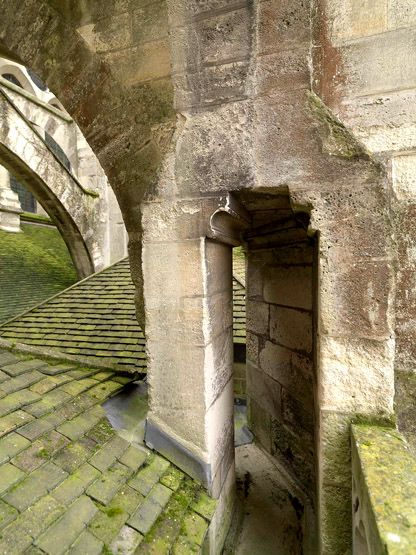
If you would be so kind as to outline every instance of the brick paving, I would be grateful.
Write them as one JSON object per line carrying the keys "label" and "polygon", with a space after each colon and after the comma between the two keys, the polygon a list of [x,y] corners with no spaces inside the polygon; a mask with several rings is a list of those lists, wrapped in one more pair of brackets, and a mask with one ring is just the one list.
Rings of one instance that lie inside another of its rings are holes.
{"label": "brick paving", "polygon": [[110,372],[47,361],[0,349],[0,554],[73,554],[92,555],[101,553],[119,555],[138,553],[183,555],[200,552],[216,503],[208,497],[202,487],[164,459],[141,445],[133,444],[120,437],[111,426],[101,405],[108,398],[118,392],[132,379]]}

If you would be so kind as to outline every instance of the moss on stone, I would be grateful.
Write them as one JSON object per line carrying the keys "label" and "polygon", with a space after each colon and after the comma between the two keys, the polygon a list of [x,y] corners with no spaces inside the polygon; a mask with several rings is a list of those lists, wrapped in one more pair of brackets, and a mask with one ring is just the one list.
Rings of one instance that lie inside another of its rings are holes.
{"label": "moss on stone", "polygon": [[410,444],[413,451],[416,451],[416,374],[412,372],[395,371],[395,410],[397,417],[399,430],[405,435]]}
{"label": "moss on stone", "polygon": [[8,319],[33,306],[73,284],[77,279],[75,269],[64,241],[56,228],[26,224],[22,224],[22,233],[8,233],[0,230],[0,322]]}
{"label": "moss on stone", "polygon": [[358,491],[361,497],[368,495],[370,503],[378,529],[380,540],[387,553],[404,553],[408,555],[416,553],[416,510],[415,506],[416,492],[416,459],[411,452],[405,438],[398,432],[390,427],[353,424],[352,428],[353,440],[353,453],[358,460],[362,477],[356,476],[356,483],[360,483],[364,479],[366,487]]}
{"label": "moss on stone", "polygon": [[105,511],[104,511],[107,515],[109,517],[114,517],[118,515],[123,514],[123,509],[119,507],[112,507],[105,509]]}
{"label": "moss on stone", "polygon": [[40,214],[36,214],[27,212],[23,212],[20,216],[22,222],[23,221],[41,223],[49,224],[49,225],[53,226],[51,219],[47,216]]}
{"label": "moss on stone", "polygon": [[372,415],[356,413],[351,420],[353,424],[364,426],[378,426],[388,428],[395,428],[396,424],[396,418],[394,414],[386,414]]}
{"label": "moss on stone", "polygon": [[351,133],[331,112],[317,94],[309,92],[308,97],[310,108],[322,126],[321,138],[323,143],[323,150],[329,154],[349,159],[354,158],[364,158],[368,160],[369,156],[363,145],[359,143]]}

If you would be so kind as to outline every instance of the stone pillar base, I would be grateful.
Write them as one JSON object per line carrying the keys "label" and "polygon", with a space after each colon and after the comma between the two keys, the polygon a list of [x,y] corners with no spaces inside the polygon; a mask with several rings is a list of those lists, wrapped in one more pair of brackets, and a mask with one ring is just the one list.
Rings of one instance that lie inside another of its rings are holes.
{"label": "stone pillar base", "polygon": [[20,212],[4,211],[0,206],[0,230],[8,232],[17,233],[21,231],[20,224]]}
{"label": "stone pillar base", "polygon": [[199,481],[209,490],[212,482],[211,471],[211,465],[185,446],[182,441],[176,440],[173,435],[172,431],[164,430],[149,417],[146,422],[145,438],[145,442],[150,448],[155,450],[164,456],[175,464],[191,477]]}
{"label": "stone pillar base", "polygon": [[19,200],[18,195],[8,187],[8,175],[4,168],[0,168],[4,171],[0,171],[0,180],[6,174],[7,185],[0,183],[0,230],[11,232],[20,232],[20,214],[22,211]]}

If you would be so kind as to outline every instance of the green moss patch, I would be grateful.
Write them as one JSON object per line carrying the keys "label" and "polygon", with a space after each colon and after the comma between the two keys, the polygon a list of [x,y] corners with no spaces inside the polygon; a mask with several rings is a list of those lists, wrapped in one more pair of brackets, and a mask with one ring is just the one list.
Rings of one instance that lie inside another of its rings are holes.
{"label": "green moss patch", "polygon": [[34,306],[71,285],[77,280],[76,272],[65,243],[56,228],[26,224],[22,224],[22,233],[8,233],[0,230],[0,322],[4,322],[18,314]]}
{"label": "green moss patch", "polygon": [[[360,505],[372,513],[373,518],[367,519],[376,523],[376,530],[371,530],[372,542],[378,541],[380,553],[402,553],[407,555],[416,554],[416,459],[410,450],[408,444],[403,436],[393,428],[364,425],[352,425],[352,431],[353,473],[359,494]],[[376,550],[378,546],[372,545]]]}

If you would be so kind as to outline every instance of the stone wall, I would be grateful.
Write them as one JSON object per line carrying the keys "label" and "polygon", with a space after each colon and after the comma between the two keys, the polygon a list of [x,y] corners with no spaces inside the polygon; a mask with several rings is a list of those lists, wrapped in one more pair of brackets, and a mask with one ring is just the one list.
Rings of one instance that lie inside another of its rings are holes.
{"label": "stone wall", "polygon": [[249,399],[251,428],[260,444],[278,460],[297,481],[308,496],[314,501],[316,488],[315,447],[315,385],[313,315],[313,245],[306,244],[249,252],[248,258],[247,325],[248,329],[247,346],[247,394]]}
{"label": "stone wall", "polygon": [[[400,28],[400,0],[371,3],[371,18],[358,0],[224,2],[220,0],[127,3],[109,0],[104,3],[23,0],[17,20],[13,3],[1,1],[0,39],[4,48],[38,71],[78,123],[108,175],[118,199],[129,234],[132,274],[137,290],[138,317],[146,323],[151,403],[148,439],[184,467],[201,474],[210,490],[221,497],[221,485],[226,484],[220,506],[231,504],[232,481],[231,292],[231,248],[243,239],[248,245],[250,271],[249,296],[256,286],[259,267],[261,292],[250,297],[247,315],[250,333],[248,349],[252,377],[254,417],[259,406],[270,421],[269,436],[260,425],[257,438],[285,462],[295,460],[297,478],[306,486],[316,479],[322,553],[345,553],[351,545],[349,422],[358,414],[390,417],[393,411],[394,317],[395,284],[391,210],[391,177],[386,159],[375,155],[361,141],[386,134],[391,146],[396,136],[395,118],[405,130],[413,109],[402,89],[391,103],[377,95],[398,79],[401,87],[412,87],[413,72],[404,70],[405,60],[411,58],[409,30]],[[309,278],[312,269],[310,251],[305,258],[294,258],[293,236],[316,236],[314,271],[316,287],[315,318],[311,317]],[[281,218],[284,211],[296,225],[282,230],[292,241],[282,242]],[[285,196],[276,230],[274,196]],[[261,208],[243,191],[261,192]],[[392,48],[403,53],[398,64],[390,64]],[[290,357],[292,366],[289,377],[279,357]],[[286,279],[295,287],[285,290],[286,303],[281,301]],[[258,245],[253,249],[247,227]],[[312,398],[316,399],[316,415],[313,419]],[[396,17],[396,27],[383,27]],[[259,390],[266,383],[274,393]]]}

